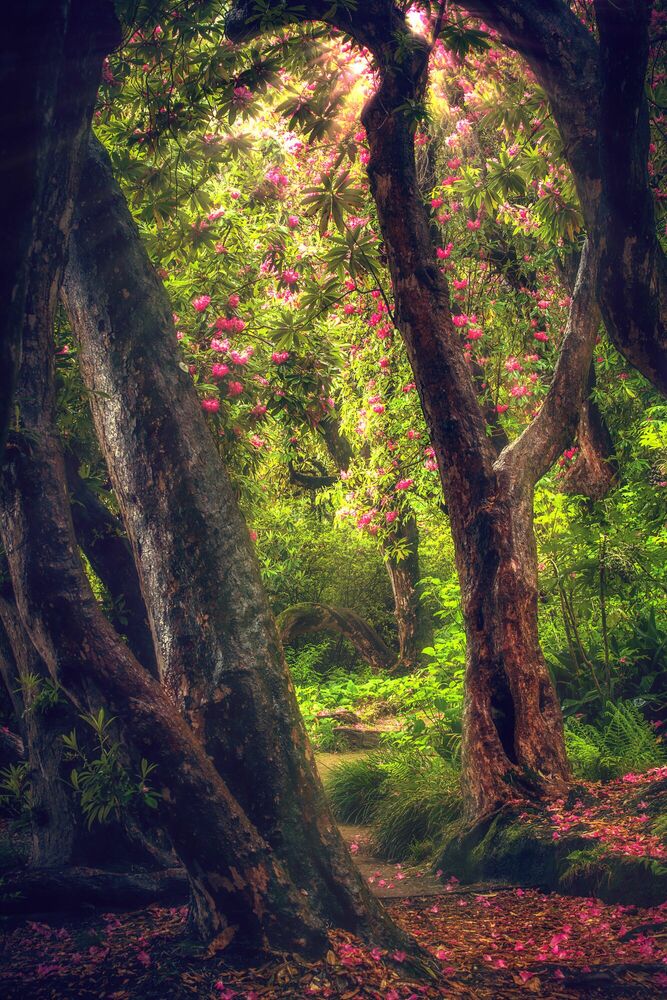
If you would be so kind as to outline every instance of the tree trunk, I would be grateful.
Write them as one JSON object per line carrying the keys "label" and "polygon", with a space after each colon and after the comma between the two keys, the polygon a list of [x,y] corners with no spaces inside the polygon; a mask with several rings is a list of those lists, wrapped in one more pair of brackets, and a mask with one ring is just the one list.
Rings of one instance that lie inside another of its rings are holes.
{"label": "tree trunk", "polygon": [[588,394],[581,407],[577,428],[577,440],[578,451],[575,461],[567,470],[561,480],[561,490],[567,494],[585,496],[593,500],[599,500],[606,496],[617,479],[617,465],[613,458],[613,442],[604,418],[591,394],[595,387],[595,375],[593,366],[591,366],[588,383]]}
{"label": "tree trunk", "polygon": [[9,587],[5,584],[0,601],[0,670],[14,701],[15,711],[21,723],[29,766],[30,796],[30,818],[32,841],[30,863],[32,867],[64,869],[72,865],[115,865],[154,864],[156,851],[136,829],[129,833],[130,819],[125,817],[89,828],[70,783],[71,765],[68,761],[63,736],[77,729],[82,747],[86,745],[85,727],[76,708],[61,690],[46,698],[50,674],[25,631]]}
{"label": "tree trunk", "polygon": [[90,394],[95,425],[137,563],[163,685],[190,724],[225,783],[300,890],[307,893],[311,910],[321,919],[366,935],[402,937],[380,910],[354,866],[332,818],[315,767],[246,526],[210,434],[191,380],[180,368],[171,305],[149,261],[102,147],[93,143],[84,173],[64,292],[70,320],[79,342],[82,373]]}
{"label": "tree trunk", "polygon": [[80,476],[78,459],[69,450],[65,456],[67,480],[74,526],[78,542],[95,572],[109,593],[113,603],[109,619],[117,632],[125,636],[136,658],[154,676],[158,676],[156,658],[139,580],[130,545],[125,536],[122,523],[108,509]]}
{"label": "tree trunk", "polygon": [[63,148],[78,140],[83,122],[87,130],[98,84],[103,56],[121,40],[110,0],[5,0],[2,11],[3,41],[0,56],[0,91],[5,95],[0,112],[0,196],[2,200],[3,238],[0,244],[0,452],[4,443],[12,412],[13,393],[20,361],[23,318],[32,255],[43,241],[42,197],[53,182],[52,168]]}
{"label": "tree trunk", "polygon": [[136,871],[126,872],[108,871],[85,867],[74,867],[61,870],[39,868],[4,877],[3,886],[3,915],[12,914],[77,911],[84,907],[96,906],[105,910],[125,911],[154,905],[168,906],[187,901],[189,886],[184,869],[169,869],[157,872]]}
{"label": "tree trunk", "polygon": [[286,644],[302,634],[321,632],[332,632],[343,636],[351,642],[360,657],[377,670],[389,670],[396,664],[396,655],[384,642],[374,629],[351,609],[334,607],[317,603],[302,603],[287,609],[278,616],[277,624],[282,642]]}
{"label": "tree trunk", "polygon": [[497,493],[479,515],[469,541],[458,541],[458,548],[467,549],[461,579],[463,611],[467,642],[462,781],[468,818],[475,820],[513,799],[552,796],[563,793],[570,773],[564,746],[560,705],[539,644],[537,625],[537,554],[532,522],[532,487],[516,483],[511,475],[499,474]]}
{"label": "tree trunk", "polygon": [[408,673],[416,669],[420,664],[422,650],[432,642],[432,624],[428,615],[420,600],[417,585],[420,579],[419,562],[419,535],[415,517],[411,515],[401,521],[395,533],[394,541],[403,541],[407,547],[403,551],[403,558],[399,559],[386,553],[385,562],[390,579],[393,593],[399,643],[399,655],[395,670]]}

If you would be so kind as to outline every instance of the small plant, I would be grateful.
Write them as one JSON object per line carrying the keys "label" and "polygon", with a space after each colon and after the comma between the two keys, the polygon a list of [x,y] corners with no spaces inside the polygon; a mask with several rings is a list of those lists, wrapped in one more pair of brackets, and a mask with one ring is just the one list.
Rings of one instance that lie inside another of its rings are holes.
{"label": "small plant", "polygon": [[148,777],[156,766],[141,758],[138,777],[133,778],[126,769],[122,760],[120,744],[111,738],[110,732],[114,719],[106,717],[104,709],[100,708],[97,714],[81,715],[82,720],[93,730],[98,756],[92,757],[79,745],[76,729],[62,738],[71,759],[78,761],[78,767],[71,771],[70,780],[90,829],[95,822],[104,823],[112,816],[118,819],[133,801],[139,801],[153,809],[157,807],[159,794],[148,785]]}
{"label": "small plant", "polygon": [[58,684],[48,677],[44,677],[32,672],[26,672],[21,677],[19,691],[22,696],[26,713],[33,713],[40,714],[45,713],[58,704],[62,699],[61,689]]}
{"label": "small plant", "polygon": [[566,746],[576,776],[592,780],[608,780],[630,772],[641,772],[663,764],[667,756],[653,729],[643,716],[639,708],[631,702],[613,704],[609,703],[600,726],[584,723],[575,718],[567,719],[565,728]]}
{"label": "small plant", "polygon": [[18,819],[24,818],[29,814],[32,803],[32,794],[30,780],[30,771],[28,762],[23,762],[18,764],[12,764],[0,770],[0,807],[11,816]]}

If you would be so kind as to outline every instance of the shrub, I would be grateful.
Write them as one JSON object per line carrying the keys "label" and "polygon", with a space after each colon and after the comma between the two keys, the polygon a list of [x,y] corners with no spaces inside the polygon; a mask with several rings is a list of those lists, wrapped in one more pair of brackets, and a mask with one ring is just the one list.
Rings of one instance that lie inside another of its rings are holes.
{"label": "shrub", "polygon": [[404,860],[416,856],[423,857],[430,849],[431,841],[441,835],[444,825],[460,815],[461,801],[458,769],[436,754],[413,748],[389,749],[385,748],[372,754],[342,763],[332,774],[327,783],[327,788],[335,816],[342,822],[370,824],[375,847],[380,855],[390,860]]}

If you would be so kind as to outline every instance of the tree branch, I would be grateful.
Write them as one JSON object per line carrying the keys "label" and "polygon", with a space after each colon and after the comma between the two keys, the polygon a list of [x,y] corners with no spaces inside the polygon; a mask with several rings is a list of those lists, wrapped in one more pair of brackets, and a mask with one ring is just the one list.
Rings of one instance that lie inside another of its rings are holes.
{"label": "tree branch", "polygon": [[499,457],[497,465],[533,485],[543,476],[570,441],[575,431],[584,397],[593,349],[600,322],[599,311],[595,302],[595,281],[596,261],[587,241],[583,250],[569,314],[567,328],[550,387],[538,414],[518,438],[505,448]]}

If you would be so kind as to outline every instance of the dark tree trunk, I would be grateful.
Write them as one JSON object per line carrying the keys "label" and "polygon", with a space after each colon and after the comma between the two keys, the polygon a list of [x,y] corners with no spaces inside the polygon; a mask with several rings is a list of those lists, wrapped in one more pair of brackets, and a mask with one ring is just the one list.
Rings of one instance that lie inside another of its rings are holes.
{"label": "dark tree trunk", "polygon": [[417,585],[420,579],[419,562],[419,534],[415,517],[410,515],[399,523],[393,542],[403,542],[402,551],[403,557],[399,559],[389,553],[385,554],[385,562],[391,582],[399,642],[399,656],[394,670],[407,673],[416,669],[420,664],[422,650],[432,642],[432,625],[430,617],[420,601]]}
{"label": "dark tree trunk", "polygon": [[396,655],[384,642],[371,626],[351,609],[335,607],[317,603],[302,603],[287,609],[278,616],[277,624],[282,642],[287,644],[300,635],[319,632],[331,632],[341,635],[352,643],[361,659],[378,670],[390,670],[396,663]]}
{"label": "dark tree trunk", "polygon": [[78,458],[68,451],[65,456],[67,483],[72,511],[72,516],[77,539],[92,567],[111,597],[113,606],[108,618],[118,633],[126,637],[131,650],[139,661],[154,677],[158,675],[152,638],[133,555],[121,521],[115,517],[80,476]]}
{"label": "dark tree trunk", "polygon": [[107,911],[139,909],[152,905],[173,905],[187,900],[190,887],[184,869],[169,869],[157,872],[135,871],[126,872],[101,870],[91,867],[74,867],[62,870],[36,869],[5,877],[3,884],[3,915],[12,914],[77,911],[84,907],[96,906]]}
{"label": "dark tree trunk", "polygon": [[149,261],[103,149],[94,142],[84,172],[64,291],[68,314],[79,343],[82,373],[90,392],[95,425],[137,563],[163,685],[205,747],[214,766],[297,887],[308,894],[308,905],[319,918],[369,936],[401,937],[380,910],[357,871],[333,821],[319,781],[246,526],[209,431],[190,377],[180,369],[171,305]]}
{"label": "dark tree trunk", "polygon": [[68,761],[63,736],[77,729],[82,747],[86,745],[85,725],[76,706],[68,699],[64,691],[59,691],[57,698],[45,697],[50,674],[25,631],[9,587],[5,584],[0,601],[0,671],[14,701],[15,711],[21,723],[29,766],[32,845],[30,863],[32,867],[64,869],[72,865],[117,865],[154,864],[155,851],[138,831],[127,832],[132,825],[129,817],[89,828],[70,783],[72,764]]}
{"label": "dark tree trunk", "polygon": [[6,0],[2,8],[3,40],[0,55],[0,91],[4,96],[0,113],[0,196],[2,200],[3,238],[0,244],[0,450],[2,449],[12,412],[13,393],[21,352],[21,338],[28,280],[33,256],[51,235],[44,232],[43,199],[49,189],[54,197],[62,199],[62,212],[66,214],[71,190],[59,188],[61,179],[54,167],[66,148],[79,142],[89,126],[103,56],[120,41],[111,0]]}

